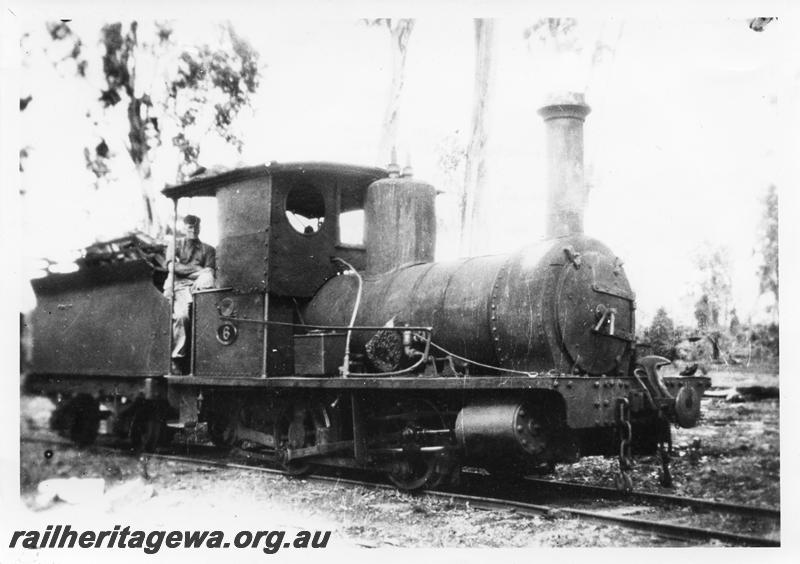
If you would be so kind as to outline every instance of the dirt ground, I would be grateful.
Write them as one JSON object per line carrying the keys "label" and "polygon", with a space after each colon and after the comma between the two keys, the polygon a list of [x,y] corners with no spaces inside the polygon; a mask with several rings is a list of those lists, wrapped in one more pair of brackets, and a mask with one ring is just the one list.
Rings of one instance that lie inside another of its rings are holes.
{"label": "dirt ground", "polygon": [[[331,547],[591,547],[670,546],[676,544],[644,534],[562,517],[528,517],[511,512],[491,511],[461,506],[442,500],[428,499],[394,491],[379,491],[344,485],[334,486],[278,476],[262,475],[242,470],[192,467],[172,462],[150,460],[145,480],[142,463],[133,456],[101,455],[91,449],[51,448],[35,443],[22,443],[20,475],[24,505],[39,515],[67,516],[80,510],[81,504],[50,503],[36,493],[40,481],[55,477],[103,478],[106,494],[94,501],[98,511],[116,520],[154,518],[157,525],[225,520],[241,524],[256,521],[274,528],[282,526],[332,530]],[[704,398],[702,422],[695,428],[674,433],[675,456],[672,467],[675,488],[664,491],[657,482],[657,460],[639,458],[633,472],[634,488],[751,504],[778,507],[780,500],[779,399],[733,404],[722,398]],[[557,478],[612,486],[616,461],[591,456],[574,465],[558,467]],[[22,398],[22,433],[40,432],[47,427],[48,401],[38,398]],[[715,386],[727,387],[744,379],[734,374],[711,379]],[[759,382],[777,384],[777,376],[756,375]]]}

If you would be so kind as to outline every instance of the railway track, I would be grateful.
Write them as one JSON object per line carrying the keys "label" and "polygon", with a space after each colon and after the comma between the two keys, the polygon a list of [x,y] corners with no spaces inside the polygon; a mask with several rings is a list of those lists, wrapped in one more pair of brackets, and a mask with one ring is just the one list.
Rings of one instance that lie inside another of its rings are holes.
{"label": "railway track", "polygon": [[[621,492],[611,488],[545,479],[525,478],[498,488],[497,479],[477,474],[466,474],[461,485],[425,491],[415,495],[441,499],[475,508],[498,510],[514,510],[519,514],[545,516],[552,518],[574,518],[596,523],[617,526],[689,543],[716,541],[736,546],[765,547],[779,547],[780,539],[769,536],[729,532],[723,529],[678,522],[664,510],[677,508],[690,509],[694,513],[722,515],[773,523],[777,531],[780,521],[780,510],[769,508],[720,502],[710,500],[644,492]],[[167,453],[148,454],[140,458],[145,474],[150,460],[159,460],[194,465],[245,470],[276,475],[285,475],[282,470],[265,464],[263,460],[235,462],[217,449],[195,445],[185,445],[175,451],[184,450],[187,454]],[[383,477],[355,471],[359,478],[347,478],[337,474],[321,473],[303,477],[309,480],[381,490],[397,490],[394,486],[384,483]],[[63,446],[73,448],[72,443],[64,440],[22,437],[22,441]],[[101,444],[93,448],[116,455],[123,454],[118,446]],[[639,511],[647,511],[656,509],[655,518],[643,518],[631,515]]]}
{"label": "railway track", "polygon": [[[525,512],[578,518],[594,522],[612,524],[665,537],[692,542],[706,542],[714,540],[738,546],[769,547],[780,546],[779,539],[760,535],[735,533],[719,528],[676,522],[681,519],[716,516],[740,521],[755,522],[761,525],[770,524],[777,530],[780,522],[780,511],[776,509],[720,502],[710,500],[646,492],[624,492],[611,488],[535,478],[523,478],[499,492],[495,491],[489,496],[474,496],[476,502],[484,503],[488,506],[499,508],[503,505]],[[470,490],[483,489],[496,489],[484,475],[477,480],[472,476],[469,485]],[[690,515],[680,515],[678,520],[671,512],[679,508],[691,509]],[[653,515],[648,518],[635,517],[630,514],[650,511]],[[555,501],[536,502],[530,500],[549,500]],[[600,510],[596,505],[604,505]]]}
{"label": "railway track", "polygon": [[609,499],[619,499],[651,504],[659,504],[686,507],[696,510],[703,510],[723,512],[744,516],[766,518],[780,520],[780,510],[768,507],[729,503],[705,499],[638,491],[624,492],[612,488],[565,481],[531,478],[526,478],[526,482],[537,486],[551,488],[557,491],[567,493],[571,492],[587,495],[597,495]]}

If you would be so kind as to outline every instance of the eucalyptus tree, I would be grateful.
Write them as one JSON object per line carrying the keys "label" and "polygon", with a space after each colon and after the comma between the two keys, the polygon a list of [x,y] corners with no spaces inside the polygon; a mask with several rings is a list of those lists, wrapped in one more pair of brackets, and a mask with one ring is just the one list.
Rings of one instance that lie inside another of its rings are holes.
{"label": "eucalyptus tree", "polygon": [[[218,136],[240,152],[243,142],[236,126],[236,117],[251,104],[252,96],[258,89],[261,75],[259,53],[226,22],[216,25],[209,40],[195,44],[174,40],[177,24],[170,22],[112,21],[100,27],[97,36],[79,36],[67,21],[46,24],[51,41],[67,43],[66,56],[74,65],[74,76],[91,82],[98,96],[88,102],[87,115],[95,125],[97,143],[84,149],[86,165],[99,182],[111,175],[115,154],[126,154],[136,173],[141,192],[140,224],[143,231],[155,236],[163,233],[167,211],[157,205],[157,189],[153,177],[153,161],[164,156],[163,141],[168,139],[179,158],[171,181],[181,181],[197,170],[203,141],[210,135]],[[120,127],[125,132],[121,139],[116,132]]]}
{"label": "eucalyptus tree", "polygon": [[389,32],[392,66],[392,76],[381,128],[381,134],[377,154],[378,164],[383,165],[387,163],[397,146],[402,98],[405,84],[406,66],[410,37],[415,25],[415,19],[399,19],[382,18],[378,19],[365,20],[369,26],[384,26]]}
{"label": "eucalyptus tree", "polygon": [[476,237],[487,190],[487,150],[490,132],[491,102],[494,90],[495,66],[494,62],[495,42],[495,21],[491,19],[474,19],[474,36],[475,56],[471,121],[469,141],[466,149],[464,167],[464,182],[459,201],[460,225],[460,251],[462,255],[472,254],[476,249]]}
{"label": "eucalyptus tree", "polygon": [[779,292],[779,231],[778,208],[778,193],[775,184],[769,186],[763,200],[763,211],[760,225],[759,242],[757,252],[762,256],[758,271],[761,294],[771,294],[774,299],[774,307],[770,307],[770,312],[777,321],[778,314]]}

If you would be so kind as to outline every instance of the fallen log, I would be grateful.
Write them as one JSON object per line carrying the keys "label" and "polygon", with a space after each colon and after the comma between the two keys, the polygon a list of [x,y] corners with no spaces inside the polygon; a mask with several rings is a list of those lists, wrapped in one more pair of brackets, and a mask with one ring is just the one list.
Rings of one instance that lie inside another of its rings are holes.
{"label": "fallen log", "polygon": [[736,387],[716,389],[709,389],[704,392],[704,397],[719,398],[723,398],[727,401],[733,403],[752,401],[757,401],[771,399],[779,399],[780,395],[778,386],[742,386]]}

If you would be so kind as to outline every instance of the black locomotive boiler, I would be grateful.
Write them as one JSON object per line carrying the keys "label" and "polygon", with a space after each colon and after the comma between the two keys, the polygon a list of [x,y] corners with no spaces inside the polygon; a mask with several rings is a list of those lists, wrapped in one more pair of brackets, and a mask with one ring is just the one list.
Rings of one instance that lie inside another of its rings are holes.
{"label": "black locomotive boiler", "polygon": [[[204,421],[215,444],[244,447],[280,462],[289,473],[302,474],[318,464],[382,470],[400,488],[430,487],[455,476],[463,466],[482,467],[496,474],[544,473],[588,455],[620,456],[619,486],[630,487],[627,471],[633,454],[667,453],[672,423],[689,428],[698,422],[702,392],[711,383],[704,377],[661,377],[661,357],[635,358],[635,300],[621,261],[604,244],[583,234],[582,213],[586,198],[582,172],[582,127],[589,110],[579,95],[566,95],[541,108],[548,136],[549,188],[546,240],[508,254],[433,263],[435,231],[435,188],[399,171],[321,163],[272,164],[229,171],[163,189],[164,195],[174,201],[176,218],[182,198],[215,197],[220,235],[216,288],[195,293],[191,314],[191,367],[189,375],[170,374],[170,302],[159,293],[164,276],[146,260],[85,261],[79,271],[32,281],[39,302],[33,316],[33,363],[26,384],[31,391],[59,395],[54,424],[82,443],[92,441],[102,419],[107,430],[126,435],[143,448],[154,448],[176,427],[192,427]],[[363,242],[343,243],[343,222],[363,218]]]}

